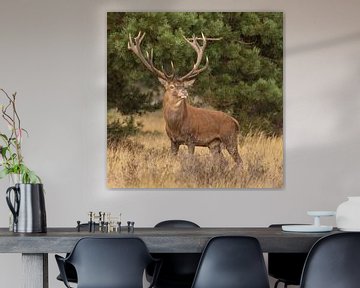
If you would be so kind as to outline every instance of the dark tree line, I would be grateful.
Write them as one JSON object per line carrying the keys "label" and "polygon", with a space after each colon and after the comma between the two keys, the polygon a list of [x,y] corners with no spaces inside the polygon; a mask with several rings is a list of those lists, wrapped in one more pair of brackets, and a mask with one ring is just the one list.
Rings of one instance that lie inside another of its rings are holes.
{"label": "dark tree line", "polygon": [[218,41],[210,41],[205,52],[209,59],[209,68],[197,78],[190,95],[201,100],[197,105],[208,105],[214,108],[228,113],[239,120],[242,132],[262,130],[268,134],[282,134],[283,122],[283,17],[282,13],[187,13],[115,13],[108,13],[108,57],[107,61],[108,93],[108,109],[117,108],[122,114],[131,115],[152,111],[161,107],[161,87],[157,80],[127,48],[128,35],[136,36],[139,31],[147,32],[142,44],[144,51],[154,49],[154,62],[157,67],[163,66],[170,71],[170,62],[174,62],[178,74],[182,75],[189,71],[195,60],[196,56],[193,49],[184,41],[182,35],[190,37],[194,34],[200,37],[203,32],[207,37],[222,38]]}

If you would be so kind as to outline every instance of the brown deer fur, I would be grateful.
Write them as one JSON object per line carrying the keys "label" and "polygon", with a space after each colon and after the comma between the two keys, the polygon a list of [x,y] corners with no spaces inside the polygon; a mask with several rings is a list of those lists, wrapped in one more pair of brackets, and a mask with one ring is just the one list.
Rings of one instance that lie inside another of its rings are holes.
{"label": "brown deer fur", "polygon": [[233,158],[237,165],[241,165],[241,159],[238,152],[237,145],[237,137],[239,130],[239,124],[234,118],[222,112],[194,107],[187,103],[186,99],[188,96],[187,88],[193,84],[194,80],[183,82],[179,82],[173,81],[169,82],[159,78],[165,89],[163,104],[163,113],[166,124],[166,131],[171,143],[171,149],[174,154],[177,154],[180,145],[184,144],[187,145],[190,153],[194,153],[195,146],[199,146],[208,147],[214,156],[221,156],[221,143],[223,143],[229,153]]}

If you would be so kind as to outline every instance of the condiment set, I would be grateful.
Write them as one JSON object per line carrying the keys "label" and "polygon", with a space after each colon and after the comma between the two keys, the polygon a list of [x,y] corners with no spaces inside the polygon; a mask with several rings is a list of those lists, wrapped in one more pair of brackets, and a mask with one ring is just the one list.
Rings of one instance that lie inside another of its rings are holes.
{"label": "condiment set", "polygon": [[[76,228],[79,233],[81,230],[88,229],[88,232],[100,232],[107,233],[116,232],[121,233],[122,229],[126,228],[121,226],[121,213],[116,216],[112,216],[110,212],[102,212],[100,211],[97,213],[90,211],[88,214],[88,223],[82,223],[78,219]],[[128,233],[134,232],[134,228],[135,222],[133,221],[127,221],[127,230]]]}

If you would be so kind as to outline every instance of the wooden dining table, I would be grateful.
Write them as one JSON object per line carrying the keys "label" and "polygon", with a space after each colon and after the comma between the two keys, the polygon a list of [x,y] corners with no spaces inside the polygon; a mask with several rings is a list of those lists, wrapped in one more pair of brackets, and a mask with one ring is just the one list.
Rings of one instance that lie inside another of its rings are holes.
{"label": "wooden dining table", "polygon": [[98,231],[94,232],[90,232],[86,229],[79,231],[75,228],[63,228],[48,228],[47,233],[29,233],[25,234],[9,232],[7,228],[0,228],[0,253],[22,253],[23,288],[48,288],[48,253],[66,253],[71,251],[77,241],[84,237],[139,237],[144,241],[151,253],[201,253],[209,239],[216,236],[227,235],[234,235],[251,236],[257,238],[264,253],[272,252],[285,253],[290,252],[297,253],[308,252],[314,243],[323,236],[339,232],[336,229],[331,232],[323,233],[315,233],[283,232],[280,227],[234,227],[212,228],[136,228],[132,231],[128,231],[126,226],[121,231],[108,233]]}

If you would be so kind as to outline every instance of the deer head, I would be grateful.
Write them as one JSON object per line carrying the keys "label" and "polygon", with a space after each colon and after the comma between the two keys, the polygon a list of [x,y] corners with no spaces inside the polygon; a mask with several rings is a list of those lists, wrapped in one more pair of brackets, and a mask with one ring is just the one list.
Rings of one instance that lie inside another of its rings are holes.
{"label": "deer head", "polygon": [[[153,61],[153,48],[150,53],[146,51],[144,56],[141,49],[141,43],[145,36],[145,33],[139,32],[139,34],[133,39],[129,33],[128,49],[134,52],[134,53],[140,60],[145,66],[151,72],[158,77],[158,79],[165,89],[165,91],[171,93],[171,95],[176,96],[180,99],[184,99],[188,96],[186,90],[194,83],[196,76],[208,68],[209,61],[206,56],[206,62],[203,67],[199,68],[202,61],[203,55],[206,47],[207,39],[202,32],[202,38],[198,38],[193,35],[193,37],[188,39],[184,35],[183,37],[188,44],[194,49],[197,55],[197,59],[192,68],[189,72],[182,76],[176,75],[175,68],[173,63],[171,60],[171,65],[172,69],[171,73],[166,72],[162,66],[161,70],[155,67]],[[202,45],[197,41],[202,40]]]}

